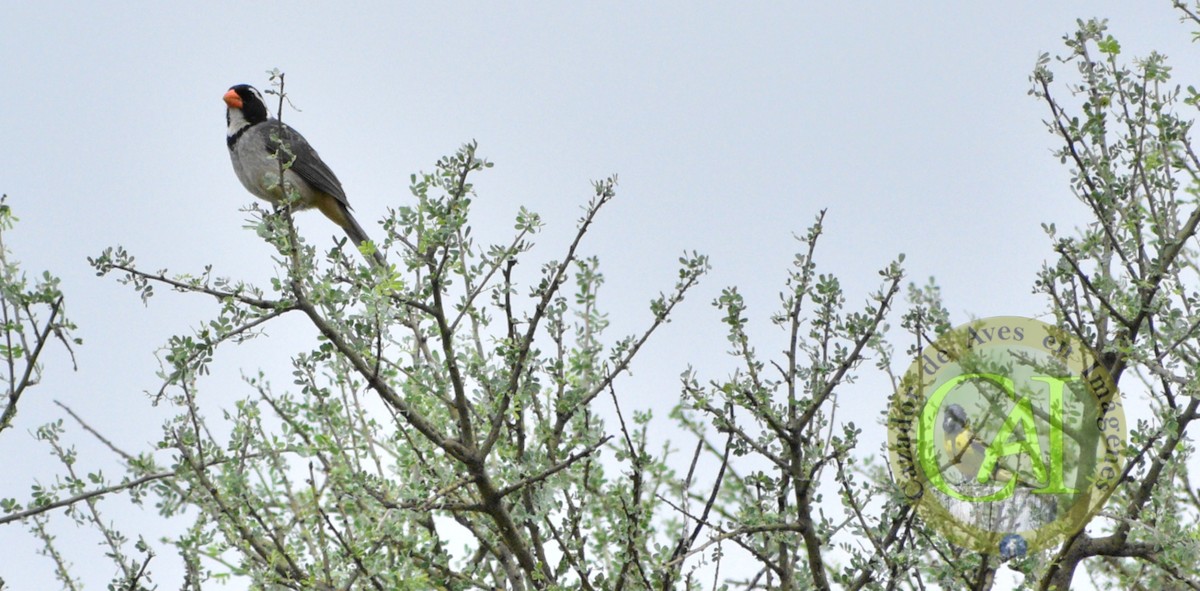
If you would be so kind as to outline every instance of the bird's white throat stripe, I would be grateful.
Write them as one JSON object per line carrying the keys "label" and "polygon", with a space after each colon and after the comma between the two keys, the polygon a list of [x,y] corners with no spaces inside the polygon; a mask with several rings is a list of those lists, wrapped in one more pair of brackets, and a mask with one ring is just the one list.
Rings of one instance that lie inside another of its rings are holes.
{"label": "bird's white throat stripe", "polygon": [[232,138],[240,132],[251,124],[245,118],[241,110],[229,107],[227,115],[227,138]]}

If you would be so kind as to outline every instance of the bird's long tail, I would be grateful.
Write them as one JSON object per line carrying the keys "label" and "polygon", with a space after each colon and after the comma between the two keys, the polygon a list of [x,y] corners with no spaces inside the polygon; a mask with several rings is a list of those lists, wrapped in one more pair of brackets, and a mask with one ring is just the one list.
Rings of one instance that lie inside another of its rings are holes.
{"label": "bird's long tail", "polygon": [[[317,206],[327,217],[342,227],[355,246],[359,247],[362,243],[370,240],[363,228],[357,221],[347,207],[342,203],[333,199],[322,202],[318,202]],[[375,263],[386,269],[389,263],[377,247],[371,255]]]}
{"label": "bird's long tail", "polygon": [[[347,223],[343,228],[356,247],[370,240],[361,226],[349,211],[345,211],[345,216]],[[371,253],[374,260],[377,264],[386,269],[389,263],[377,247]]]}

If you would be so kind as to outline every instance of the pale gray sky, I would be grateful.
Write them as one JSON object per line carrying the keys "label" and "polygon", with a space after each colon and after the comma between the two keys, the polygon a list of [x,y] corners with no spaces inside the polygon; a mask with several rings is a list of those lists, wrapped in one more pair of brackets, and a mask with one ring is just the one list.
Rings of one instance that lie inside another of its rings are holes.
{"label": "pale gray sky", "polygon": [[[647,300],[672,284],[678,256],[685,248],[710,253],[715,270],[637,363],[623,390],[664,416],[677,399],[677,375],[692,363],[703,378],[720,378],[731,367],[718,316],[709,303],[724,285],[738,285],[751,306],[760,351],[782,349],[782,336],[766,323],[801,234],[820,208],[829,208],[819,270],[840,274],[850,302],[860,304],[877,285],[877,270],[902,251],[912,280],[936,276],[958,323],[974,316],[1041,314],[1046,305],[1030,293],[1035,271],[1051,252],[1040,223],[1074,227],[1086,214],[1069,193],[1067,170],[1049,155],[1055,142],[1042,125],[1047,108],[1026,95],[1029,74],[1040,51],[1062,52],[1061,38],[1080,18],[1107,16],[1128,57],[1157,49],[1171,56],[1179,82],[1197,83],[1196,49],[1167,2],[1109,2],[876,3],[546,3],[521,5],[269,2],[149,3],[5,3],[0,21],[0,187],[22,221],[6,242],[31,274],[48,268],[60,277],[83,340],[76,374],[60,353],[48,357],[45,380],[23,400],[17,431],[5,433],[0,497],[28,498],[29,481],[57,473],[46,451],[25,432],[62,414],[51,402],[61,399],[129,450],[143,449],[160,434],[162,409],[151,408],[142,391],[156,387],[154,348],[215,312],[211,302],[161,291],[145,309],[131,290],[94,275],[84,259],[111,245],[125,245],[145,268],[197,273],[210,263],[217,274],[263,283],[271,274],[268,246],[242,227],[250,198],[233,176],[226,151],[223,94],[235,82],[267,87],[266,69],[286,71],[290,98],[303,111],[285,113],[338,174],[369,233],[386,207],[408,203],[408,177],[472,138],[497,167],[477,177],[476,232],[482,243],[508,235],[520,205],[541,213],[549,226],[524,271],[559,256],[594,180],[618,172],[621,192],[585,244],[585,252],[599,255],[608,280],[601,293],[616,338],[648,321]],[[288,319],[256,343],[222,350],[203,394],[214,402],[246,395],[237,375],[262,367],[287,384],[287,356],[314,338],[310,329]],[[0,574],[15,590],[52,588],[51,566],[21,526],[0,527]],[[860,404],[843,410],[838,418],[873,426],[887,403],[881,380],[865,371]],[[81,537],[71,556],[89,588],[103,588],[112,573],[93,539]],[[108,454],[77,433],[83,466],[110,465]],[[311,241],[339,233],[311,213],[300,224]],[[170,552],[160,552],[157,583],[173,589]],[[156,522],[154,515],[122,513],[114,502],[109,517]],[[61,539],[73,538],[74,527],[60,517],[53,522]],[[868,452],[883,439],[868,429]],[[1061,80],[1071,79],[1071,67],[1055,66]]]}

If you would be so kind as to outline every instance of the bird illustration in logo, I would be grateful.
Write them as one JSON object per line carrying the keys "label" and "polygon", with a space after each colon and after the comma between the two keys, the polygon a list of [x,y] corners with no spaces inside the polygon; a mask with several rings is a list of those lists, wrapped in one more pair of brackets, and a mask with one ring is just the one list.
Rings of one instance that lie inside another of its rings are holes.
{"label": "bird illustration in logo", "polygon": [[[983,490],[979,493],[969,493],[970,498],[995,494],[1000,496],[992,498],[992,502],[961,502],[957,499],[949,499],[951,515],[986,530],[1011,532],[1039,528],[1059,518],[1057,494],[1040,494],[1033,487],[1042,485],[1044,478],[1027,458],[997,457],[997,451],[991,449],[974,430],[969,416],[963,407],[957,404],[944,406],[943,431],[943,445],[948,463],[942,467],[942,475],[948,475],[950,466],[961,476],[954,486],[960,490]],[[1001,554],[1007,557],[1018,557],[1023,553],[1022,538],[1009,536],[1000,548]]]}
{"label": "bird illustration in logo", "polygon": [[1013,475],[1007,470],[997,466],[989,473],[981,476],[980,472],[986,458],[987,448],[973,431],[966,411],[959,404],[952,404],[946,407],[942,425],[944,437],[944,448],[953,467],[965,480],[985,483],[992,479],[1001,482],[1007,482]]}

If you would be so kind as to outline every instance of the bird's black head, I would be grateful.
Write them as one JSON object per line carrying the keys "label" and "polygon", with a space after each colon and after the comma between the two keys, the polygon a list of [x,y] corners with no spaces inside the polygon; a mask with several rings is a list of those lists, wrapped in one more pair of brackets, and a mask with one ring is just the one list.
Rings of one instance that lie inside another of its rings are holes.
{"label": "bird's black head", "polygon": [[261,93],[252,86],[244,84],[232,86],[225,94],[223,99],[229,108],[240,110],[244,119],[252,125],[267,120],[269,116],[265,101]]}
{"label": "bird's black head", "polygon": [[947,435],[954,436],[961,432],[967,426],[968,418],[964,409],[959,404],[952,404],[946,407],[942,426],[944,431]]}

